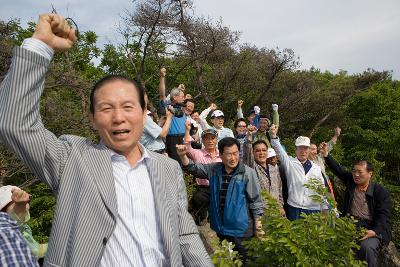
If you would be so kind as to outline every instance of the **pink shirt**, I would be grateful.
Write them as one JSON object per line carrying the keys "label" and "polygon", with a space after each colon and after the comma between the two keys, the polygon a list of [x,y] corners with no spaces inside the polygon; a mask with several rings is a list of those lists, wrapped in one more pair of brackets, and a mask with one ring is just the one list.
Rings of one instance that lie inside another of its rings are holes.
{"label": "pink shirt", "polygon": [[[216,148],[216,152],[215,156],[210,155],[204,148],[200,149],[194,149],[192,148],[190,143],[186,143],[187,149],[187,156],[191,159],[196,163],[207,164],[211,163],[220,162],[222,161],[219,155],[219,153],[217,149]],[[199,185],[205,186],[209,186],[209,180],[205,179],[196,178],[196,183]]]}

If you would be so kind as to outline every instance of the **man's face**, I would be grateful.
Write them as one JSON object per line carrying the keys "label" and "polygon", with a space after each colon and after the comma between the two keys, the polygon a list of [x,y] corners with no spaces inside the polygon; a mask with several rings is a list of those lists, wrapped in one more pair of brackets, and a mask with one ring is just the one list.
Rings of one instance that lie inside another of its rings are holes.
{"label": "man's face", "polygon": [[214,127],[218,129],[221,129],[223,127],[224,123],[224,117],[214,117],[216,118],[212,118],[211,120],[213,124]]}
{"label": "man's face", "polygon": [[295,149],[296,156],[299,160],[301,162],[305,162],[308,158],[310,152],[310,148],[307,146],[296,146],[296,151]]}
{"label": "man's face", "polygon": [[195,121],[199,123],[200,119],[199,117],[199,113],[198,112],[194,112],[193,114],[192,112],[191,118]]}
{"label": "man's face", "polygon": [[90,115],[91,122],[95,130],[97,130],[101,139],[107,147],[127,157],[128,154],[133,152],[142,133],[144,122],[146,117],[140,105],[139,96],[137,91],[133,84],[125,81],[116,80],[107,83],[96,91],[94,97],[94,113]]}
{"label": "man's face", "polygon": [[264,132],[265,131],[269,130],[268,129],[269,124],[268,123],[267,119],[263,118],[259,120],[259,129]]}
{"label": "man's face", "polygon": [[353,166],[352,174],[354,182],[358,185],[365,186],[369,183],[373,173],[372,170],[370,173],[367,169],[367,167],[365,163],[361,164],[357,164]]}
{"label": "man's face", "polygon": [[248,117],[248,120],[251,125],[253,125],[253,122],[255,117],[255,113],[251,113]]}
{"label": "man's face", "polygon": [[273,166],[277,165],[278,161],[278,160],[277,156],[272,156],[274,157],[271,157],[267,159],[267,163]]}
{"label": "man's face", "polygon": [[244,121],[241,121],[237,124],[236,131],[239,134],[246,134],[247,128],[246,129],[247,125]]}
{"label": "man's face", "polygon": [[254,160],[259,164],[261,165],[265,165],[267,161],[267,152],[268,148],[264,145],[266,144],[258,143],[253,149]]}
{"label": "man's face", "polygon": [[173,101],[176,103],[181,104],[183,103],[185,99],[183,91],[180,91],[179,95],[173,97]]}
{"label": "man's face", "polygon": [[206,151],[209,152],[216,150],[216,145],[218,141],[218,137],[213,134],[204,134],[206,135],[202,136],[202,142],[204,146]]}
{"label": "man's face", "polygon": [[317,146],[315,144],[311,144],[310,147],[310,153],[309,155],[310,159],[314,159],[316,158],[318,153]]}
{"label": "man's face", "polygon": [[186,104],[186,108],[185,106],[184,110],[186,114],[187,115],[191,115],[193,111],[195,106],[193,102],[187,102]]}
{"label": "man's face", "polygon": [[240,158],[239,151],[237,145],[235,145],[228,147],[224,147],[224,151],[221,156],[222,161],[226,169],[229,169],[231,172],[234,168],[235,169],[239,162],[239,156]]}

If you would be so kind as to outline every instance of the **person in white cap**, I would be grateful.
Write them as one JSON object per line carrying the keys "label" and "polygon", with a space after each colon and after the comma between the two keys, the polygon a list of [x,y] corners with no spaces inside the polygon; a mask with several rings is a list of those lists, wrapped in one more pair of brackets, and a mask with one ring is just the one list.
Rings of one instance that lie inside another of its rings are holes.
{"label": "person in white cap", "polygon": [[308,159],[310,151],[310,138],[303,136],[299,136],[295,142],[296,149],[295,151],[296,157],[290,157],[283,148],[277,135],[278,127],[273,124],[270,129],[271,145],[275,150],[281,163],[287,178],[288,190],[288,198],[287,203],[288,205],[287,216],[289,220],[295,220],[300,218],[300,214],[303,213],[307,214],[320,212],[323,208],[321,203],[317,202],[312,199],[312,195],[316,194],[315,190],[307,189],[304,185],[308,183],[312,177],[321,181],[321,185],[325,183],[322,175],[321,168],[317,165],[313,163]]}
{"label": "person in white cap", "polygon": [[27,192],[15,186],[8,185],[6,186],[0,187],[0,210],[9,214],[11,218],[16,221],[23,236],[32,252],[35,256],[39,258],[43,258],[46,253],[47,249],[47,244],[40,244],[33,238],[31,229],[27,223],[30,219],[29,208],[30,208],[29,204],[31,197]]}
{"label": "person in white cap", "polygon": [[214,126],[210,126],[204,118],[203,121],[203,125],[204,123],[206,129],[210,128],[216,130],[218,133],[218,141],[219,141],[226,137],[234,137],[233,131],[231,129],[227,128],[224,127],[224,113],[220,110],[214,110],[212,113],[211,117],[211,121],[213,125]]}

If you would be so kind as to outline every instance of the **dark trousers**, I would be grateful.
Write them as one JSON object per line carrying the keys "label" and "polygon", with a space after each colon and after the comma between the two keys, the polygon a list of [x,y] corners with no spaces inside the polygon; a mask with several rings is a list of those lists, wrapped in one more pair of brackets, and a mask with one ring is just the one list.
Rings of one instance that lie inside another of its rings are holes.
{"label": "dark trousers", "polygon": [[374,267],[378,266],[377,263],[378,254],[381,247],[381,243],[379,239],[376,237],[372,237],[365,240],[360,241],[359,244],[360,245],[360,249],[357,253],[357,257],[361,260],[363,260],[367,262],[368,263],[368,267]]}
{"label": "dark trousers", "polygon": [[167,135],[166,140],[166,150],[168,154],[169,157],[174,159],[178,161],[181,166],[181,162],[180,158],[177,153],[176,145],[179,144],[183,144],[183,139],[184,135],[183,134],[181,135],[172,135],[174,136]]}
{"label": "dark trousers", "polygon": [[229,242],[232,242],[235,246],[233,249],[239,252],[240,256],[242,259],[244,263],[249,260],[247,253],[248,251],[242,243],[243,241],[247,241],[251,239],[251,237],[246,237],[248,238],[242,237],[238,237],[228,236],[220,234],[217,233],[217,235],[220,240],[221,241],[225,239],[226,240]]}
{"label": "dark trousers", "polygon": [[208,211],[210,202],[210,188],[207,186],[198,186],[197,190],[194,193],[190,202],[190,211],[197,225],[202,225],[204,220],[206,220],[208,215]]}
{"label": "dark trousers", "polygon": [[301,213],[310,214],[314,213],[318,213],[321,211],[317,210],[312,210],[297,208],[290,205],[287,205],[287,218],[291,221],[297,220],[301,218],[300,215]]}

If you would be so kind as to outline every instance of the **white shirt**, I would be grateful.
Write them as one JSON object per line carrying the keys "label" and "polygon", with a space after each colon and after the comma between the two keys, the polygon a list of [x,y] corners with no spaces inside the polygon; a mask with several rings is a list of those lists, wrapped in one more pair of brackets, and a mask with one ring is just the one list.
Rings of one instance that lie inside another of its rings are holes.
{"label": "white shirt", "polygon": [[164,249],[159,224],[155,209],[154,197],[146,164],[146,161],[149,157],[143,146],[139,145],[142,155],[141,159],[132,167],[125,157],[109,149],[112,163],[118,206],[118,215],[115,229],[106,245],[100,266],[116,266],[116,262],[120,266],[169,266],[165,257]]}
{"label": "white shirt", "polygon": [[287,177],[288,191],[288,198],[287,203],[292,206],[297,208],[313,210],[317,210],[326,209],[327,207],[324,202],[321,208],[321,203],[313,201],[311,196],[317,193],[313,190],[309,189],[304,186],[306,184],[313,178],[320,180],[322,185],[324,185],[324,180],[322,176],[321,168],[317,165],[313,163],[311,168],[306,174],[302,165],[300,161],[296,158],[288,156],[286,152],[282,147],[280,143],[279,139],[271,139],[271,145],[275,150]]}

